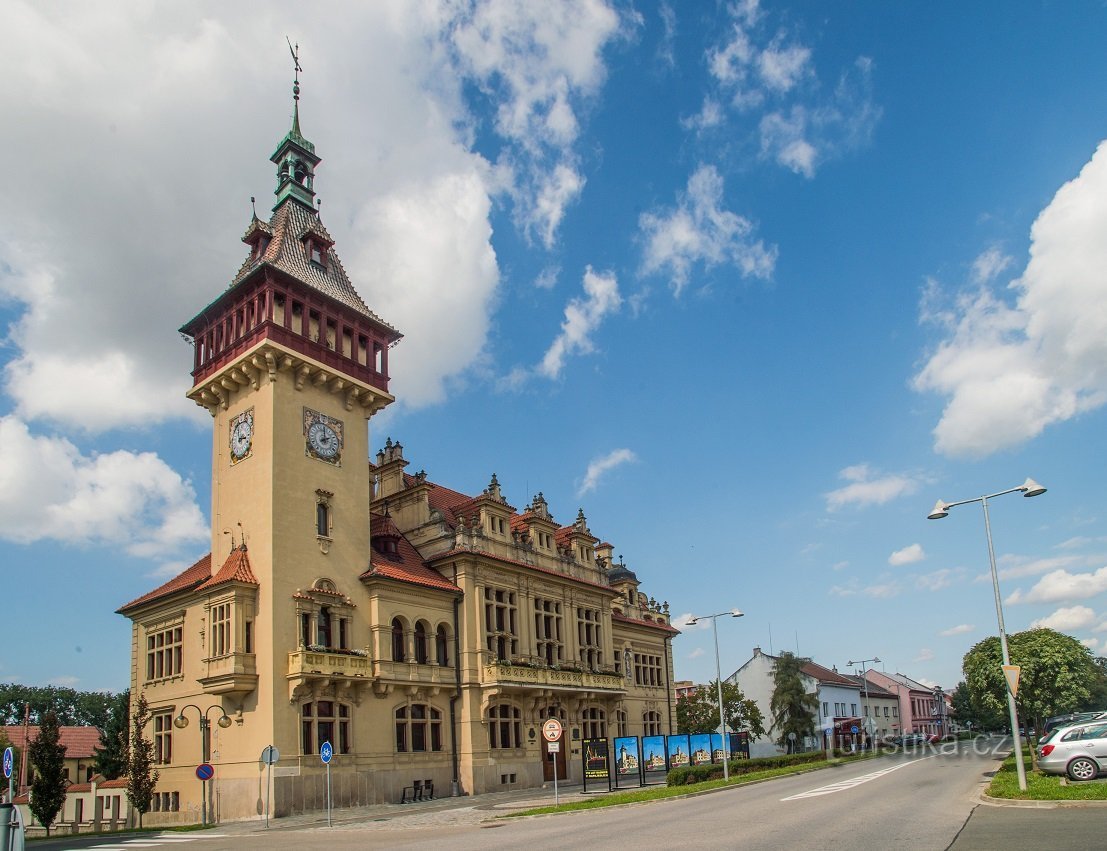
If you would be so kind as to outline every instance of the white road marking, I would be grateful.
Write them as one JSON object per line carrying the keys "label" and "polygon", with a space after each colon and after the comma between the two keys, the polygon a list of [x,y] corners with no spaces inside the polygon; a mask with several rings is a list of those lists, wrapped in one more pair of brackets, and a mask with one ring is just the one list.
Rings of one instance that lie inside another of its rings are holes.
{"label": "white road marking", "polygon": [[886,775],[892,772],[927,759],[936,758],[937,754],[903,763],[884,769],[847,780],[821,787],[781,799],[781,801],[791,801],[826,795],[848,790]]}

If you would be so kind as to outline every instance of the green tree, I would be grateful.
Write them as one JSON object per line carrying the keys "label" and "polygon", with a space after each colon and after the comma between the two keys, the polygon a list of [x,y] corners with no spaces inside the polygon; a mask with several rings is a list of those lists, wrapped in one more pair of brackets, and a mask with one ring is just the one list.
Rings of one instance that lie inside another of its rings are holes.
{"label": "green tree", "polygon": [[[1073,638],[1051,629],[1039,628],[1010,635],[1008,641],[1011,664],[1021,666],[1017,695],[1017,704],[1020,717],[1026,724],[1040,729],[1045,719],[1055,715],[1075,711],[1086,704],[1092,695],[1089,686],[1095,679],[1097,671],[1090,651]],[[980,642],[967,652],[962,662],[965,679],[974,707],[1007,719],[1006,681],[1002,669],[1001,647],[998,637],[990,637]]]}
{"label": "green tree", "polygon": [[799,740],[806,736],[813,735],[816,723],[817,697],[805,689],[802,667],[808,660],[786,651],[778,655],[773,674],[774,687],[770,703],[772,718],[771,731],[776,731],[776,743],[793,753],[795,743],[789,734],[794,734],[794,739]]}
{"label": "green tree", "polygon": [[1089,698],[1081,707],[1081,711],[1107,710],[1107,658],[1096,656],[1093,660],[1094,672],[1092,680],[1089,684]]}
{"label": "green tree", "polygon": [[40,720],[38,736],[28,744],[30,765],[34,768],[34,778],[31,784],[29,808],[35,817],[46,829],[47,835],[65,800],[67,783],[64,771],[64,759],[66,748],[60,744],[60,733],[56,715],[48,710]]}
{"label": "green tree", "polygon": [[[692,696],[680,698],[677,702],[677,732],[683,734],[706,733],[717,731],[719,726],[718,691],[717,680],[696,689]],[[737,684],[725,681],[722,686],[723,712],[728,729],[735,731],[747,731],[753,739],[764,734],[764,721],[762,713],[754,701],[746,698]]]}
{"label": "green tree", "polygon": [[150,810],[159,772],[153,769],[153,743],[144,737],[143,731],[150,718],[150,713],[144,693],[140,693],[131,721],[131,732],[127,770],[128,780],[126,793],[132,807],[139,815],[139,825],[141,829],[143,815]]}
{"label": "green tree", "polygon": [[112,712],[106,723],[100,730],[100,744],[94,751],[95,770],[111,781],[127,774],[130,693],[129,688],[115,697]]}
{"label": "green tree", "polygon": [[108,721],[115,695],[109,692],[79,692],[69,688],[53,686],[28,686],[16,683],[0,684],[0,723],[13,725],[23,723],[25,706],[29,708],[30,723],[37,725],[46,712],[53,712],[60,726],[92,726],[103,727]]}

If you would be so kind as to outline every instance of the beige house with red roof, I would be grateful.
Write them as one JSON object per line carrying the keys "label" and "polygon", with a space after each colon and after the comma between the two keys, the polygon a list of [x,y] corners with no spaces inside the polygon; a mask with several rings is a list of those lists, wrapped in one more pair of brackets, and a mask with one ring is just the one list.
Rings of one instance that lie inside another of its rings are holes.
{"label": "beige house with red roof", "polygon": [[[408,472],[402,446],[389,440],[370,462],[368,420],[394,399],[388,392],[388,353],[402,336],[364,304],[348,279],[314,203],[314,170],[321,161],[300,130],[297,105],[292,126],[271,158],[277,169],[277,203],[268,222],[254,216],[243,237],[249,254],[228,288],[180,330],[195,346],[190,398],[209,412],[213,421],[211,552],[174,578],[118,609],[132,621],[131,696],[145,695],[153,715],[149,731],[161,780],[147,824],[200,821],[205,806],[214,819],[257,818],[266,799],[276,816],[324,807],[328,775],[319,755],[323,742],[331,744],[330,783],[335,807],[397,801],[415,794],[473,793],[540,785],[554,774],[540,728],[548,717],[561,718],[566,732],[558,758],[558,778],[579,780],[583,738],[668,733],[674,723],[669,608],[639,591],[638,579],[589,528],[582,510],[568,526],[556,522],[540,492],[520,511],[508,503],[494,474],[485,490],[467,495]],[[270,775],[260,756],[270,744],[280,752]],[[215,771],[205,791],[195,771],[203,760]]]}

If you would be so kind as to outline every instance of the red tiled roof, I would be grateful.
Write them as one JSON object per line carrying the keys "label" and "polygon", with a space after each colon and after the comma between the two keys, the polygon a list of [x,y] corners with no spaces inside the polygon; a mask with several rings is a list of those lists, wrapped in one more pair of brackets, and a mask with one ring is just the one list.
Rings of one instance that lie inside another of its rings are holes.
{"label": "red tiled roof", "polygon": [[132,608],[179,592],[193,589],[210,578],[211,574],[211,554],[209,553],[177,576],[150,592],[120,607],[116,611],[121,614]]}
{"label": "red tiled roof", "polygon": [[398,530],[395,539],[397,546],[397,553],[381,552],[374,549],[371,553],[369,569],[362,573],[359,579],[364,582],[381,578],[405,582],[435,589],[458,593],[462,590],[424,562],[415,548]]}
{"label": "red tiled roof", "polygon": [[380,537],[399,538],[402,534],[391,516],[381,515],[375,513],[371,515],[371,538]]}
{"label": "red tiled roof", "polygon": [[859,687],[859,683],[851,678],[842,675],[815,663],[810,661],[805,663],[801,666],[801,671],[805,674],[821,682],[830,683],[854,687]]}
{"label": "red tiled roof", "polygon": [[445,558],[454,557],[460,554],[469,555],[482,555],[497,561],[514,565],[562,579],[594,587],[605,591],[614,596],[619,596],[619,592],[608,585],[594,582],[576,577],[565,573],[531,564],[481,550],[473,549],[454,549],[438,554],[433,557],[435,561]]}
{"label": "red tiled roof", "polygon": [[565,526],[556,530],[554,534],[554,538],[557,545],[562,548],[567,548],[571,546],[571,537],[574,530],[572,526]]}
{"label": "red tiled roof", "polygon": [[672,634],[680,634],[680,631],[668,624],[650,621],[646,621],[630,617],[613,612],[612,619],[614,621],[652,628],[668,632]]}
{"label": "red tiled roof", "polygon": [[98,784],[98,787],[102,789],[127,789],[128,781],[126,777],[122,777],[112,780],[106,780]]}
{"label": "red tiled roof", "polygon": [[[94,749],[100,745],[100,732],[98,728],[90,726],[59,726],[59,744],[66,748],[66,758],[79,758],[93,757]],[[29,741],[34,741],[39,733],[39,725],[27,726],[27,738],[24,740],[24,727],[20,725],[9,725],[1,728],[14,747],[24,749]]]}
{"label": "red tiled roof", "polygon": [[198,586],[196,590],[205,590],[225,583],[236,582],[255,585],[259,585],[258,581],[252,571],[245,545],[234,548],[220,570],[209,579]]}

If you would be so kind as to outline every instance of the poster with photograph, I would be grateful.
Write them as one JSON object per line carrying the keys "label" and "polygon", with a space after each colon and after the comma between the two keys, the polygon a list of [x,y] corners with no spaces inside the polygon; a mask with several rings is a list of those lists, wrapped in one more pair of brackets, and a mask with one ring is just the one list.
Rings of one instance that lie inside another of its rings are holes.
{"label": "poster with photograph", "polygon": [[[712,733],[711,737],[712,763],[721,763],[724,757],[723,744],[723,740],[721,735],[717,733]],[[733,751],[728,749],[728,754],[733,756]]]}
{"label": "poster with photograph", "polygon": [[582,745],[582,751],[584,763],[584,776],[588,779],[605,780],[609,778],[608,739],[584,739]]}
{"label": "poster with photograph", "polygon": [[616,787],[637,786],[642,784],[641,763],[638,737],[616,737],[613,744],[615,771],[615,783]]}
{"label": "poster with photograph", "polygon": [[666,757],[665,736],[656,735],[643,737],[642,742],[642,755],[644,774],[648,775],[666,775],[668,768]]}
{"label": "poster with photograph", "polygon": [[729,745],[732,758],[750,758],[750,736],[748,731],[740,731],[742,732],[730,733],[730,740]]}
{"label": "poster with photograph", "polygon": [[690,736],[690,763],[693,765],[703,765],[711,763],[711,735],[706,734],[694,734]]}
{"label": "poster with photograph", "polygon": [[669,735],[666,740],[668,761],[670,769],[673,769],[686,766],[690,764],[690,750],[689,737],[686,735]]}

